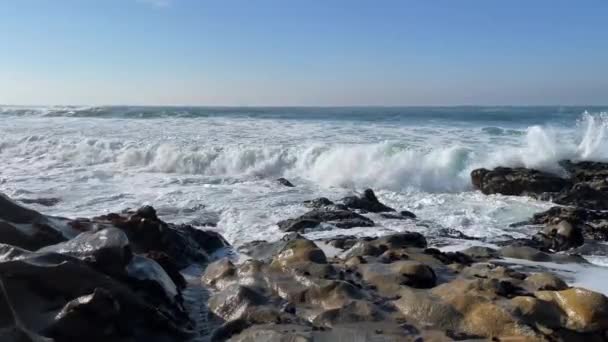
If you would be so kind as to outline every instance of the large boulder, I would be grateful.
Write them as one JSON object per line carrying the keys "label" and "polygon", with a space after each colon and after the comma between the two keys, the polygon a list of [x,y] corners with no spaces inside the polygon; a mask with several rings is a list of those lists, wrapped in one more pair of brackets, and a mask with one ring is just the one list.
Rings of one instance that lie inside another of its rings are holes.
{"label": "large boulder", "polygon": [[16,203],[4,195],[0,193],[0,243],[8,244],[30,250],[35,250],[50,245],[65,241],[70,238],[78,234],[79,232],[69,227],[66,219],[48,217],[41,214]]}
{"label": "large boulder", "polygon": [[[86,329],[82,336],[94,341],[115,340],[124,337],[139,339],[148,339],[155,335],[167,341],[171,340],[170,336],[185,336],[191,333],[190,321],[177,301],[166,300],[161,305],[149,300],[158,294],[148,293],[146,287],[134,288],[130,279],[116,279],[92,267],[85,261],[73,256],[53,252],[35,253],[7,245],[0,245],[0,302],[12,312],[14,326],[28,333],[32,341],[44,341],[46,337],[57,337],[59,341],[67,341],[82,329]],[[75,325],[80,325],[73,330],[69,330]],[[84,320],[89,325],[81,325]]]}
{"label": "large boulder", "polygon": [[83,232],[71,240],[42,248],[37,251],[40,253],[57,253],[74,257],[84,261],[109,274],[119,274],[123,272],[125,267],[131,260],[132,254],[127,236],[124,232],[116,228],[109,228],[96,232]]}
{"label": "large boulder", "polygon": [[569,329],[580,332],[588,332],[605,331],[608,327],[608,298],[602,294],[581,288],[572,288],[560,291],[544,291],[536,292],[535,296],[539,299],[556,304],[566,314],[566,319],[564,325]]}
{"label": "large boulder", "polygon": [[568,188],[571,186],[571,182],[568,180],[553,174],[532,169],[498,167],[493,170],[481,169],[472,170],[471,175],[472,183],[475,188],[480,190],[485,194],[522,195],[540,195],[544,193],[556,193]]}

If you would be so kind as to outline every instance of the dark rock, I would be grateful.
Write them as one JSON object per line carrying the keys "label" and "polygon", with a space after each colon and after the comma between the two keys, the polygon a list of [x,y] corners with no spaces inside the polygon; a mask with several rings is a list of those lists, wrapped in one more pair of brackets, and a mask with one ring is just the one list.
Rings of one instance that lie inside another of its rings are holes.
{"label": "dark rock", "polygon": [[84,261],[101,270],[106,273],[115,275],[124,273],[125,266],[130,262],[132,255],[128,238],[124,232],[116,228],[109,228],[96,232],[84,232],[72,239],[55,245],[48,246],[38,250],[38,253],[57,253],[74,257]]}
{"label": "dark rock", "polygon": [[374,192],[370,189],[366,189],[361,197],[354,196],[350,196],[342,199],[342,201],[348,208],[364,210],[364,211],[377,213],[382,212],[393,212],[396,210],[389,207],[379,202]]}
{"label": "dark rock", "polygon": [[334,205],[334,202],[324,197],[321,197],[316,199],[304,201],[304,206],[305,206],[309,208],[313,208],[317,209],[329,206]]}
{"label": "dark rock", "polygon": [[533,237],[533,239],[539,242],[542,250],[549,251],[562,251],[581,246],[584,242],[582,230],[579,226],[573,225],[569,222],[564,220],[555,225],[548,225]]}
{"label": "dark rock", "polygon": [[137,215],[142,218],[156,221],[158,218],[156,210],[151,206],[144,206],[140,208],[136,211]]}
{"label": "dark rock", "polygon": [[469,236],[456,229],[450,228],[442,228],[437,231],[438,236],[457,239],[464,240],[479,240],[479,238]]}
{"label": "dark rock", "polygon": [[409,211],[405,210],[400,211],[400,213],[401,216],[413,219],[417,218],[417,216],[413,213]]}
{"label": "dark rock", "polygon": [[[0,245],[0,301],[8,304],[18,326],[30,332],[30,336],[42,336],[46,334],[71,335],[66,329],[80,319],[88,315],[87,308],[105,308],[105,311],[90,313],[101,321],[88,320],[87,324],[96,326],[89,329],[90,333],[97,332],[112,333],[107,327],[115,327],[110,322],[120,322],[120,336],[146,340],[154,336],[184,336],[190,333],[189,326],[190,321],[176,302],[168,301],[162,305],[153,303],[149,298],[156,298],[158,294],[146,293],[147,288],[141,287],[137,293],[128,285],[94,269],[87,263],[75,257],[54,253],[34,253],[6,245]],[[119,305],[120,317],[116,317],[115,302]],[[97,341],[103,341],[106,334],[91,339]],[[115,340],[119,336],[111,335],[108,340]],[[129,324],[124,324],[124,317],[129,317]],[[40,337],[31,340],[41,341]]]}
{"label": "dark rock", "polygon": [[300,218],[295,219],[289,219],[278,222],[277,224],[282,231],[289,232],[301,232],[305,230],[310,228],[314,228],[321,224],[321,221],[312,219]]}
{"label": "dark rock", "polygon": [[156,262],[150,259],[137,255],[136,254],[127,266],[126,270],[129,277],[131,285],[139,289],[144,289],[148,292],[153,294],[151,297],[165,296],[166,300],[170,302],[176,299],[179,293],[176,285],[160,265]]}
{"label": "dark rock", "polygon": [[570,173],[572,179],[577,183],[582,182],[586,182],[603,181],[608,179],[608,163],[587,161],[577,162],[576,163],[568,160],[560,161],[560,166]]}
{"label": "dark rock", "polygon": [[472,183],[475,188],[480,190],[485,194],[522,195],[536,195],[549,192],[559,192],[570,187],[572,183],[568,180],[560,177],[556,175],[536,170],[523,168],[512,168],[498,167],[493,170],[481,169],[473,170],[471,174]]}
{"label": "dark rock", "polygon": [[604,190],[600,190],[588,183],[576,183],[573,187],[558,194],[552,201],[558,204],[575,206],[595,210],[608,210],[608,188]]}
{"label": "dark rock", "polygon": [[26,198],[18,199],[19,202],[26,204],[36,204],[48,207],[56,206],[55,205],[62,201],[58,198],[54,198],[50,197],[51,198]]}
{"label": "dark rock", "polygon": [[608,241],[608,212],[589,210],[581,208],[565,207],[553,207],[548,210],[534,215],[529,223],[534,224],[555,225],[562,221],[566,221],[578,227],[582,230],[583,236],[587,239],[603,241]]}
{"label": "dark rock", "polygon": [[46,329],[46,334],[58,340],[87,339],[97,340],[105,338],[110,339],[116,336],[119,332],[121,313],[120,305],[110,292],[101,288],[96,288],[92,294],[79,297],[67,303],[55,317],[53,324]]}
{"label": "dark rock", "polygon": [[300,232],[308,228],[313,228],[322,223],[330,224],[340,228],[367,227],[374,226],[374,222],[369,218],[348,210],[334,210],[330,208],[324,208],[322,209],[316,209],[306,213],[297,218],[284,220],[277,223],[281,230],[291,232]]}
{"label": "dark rock", "polygon": [[285,178],[281,178],[283,177],[276,179],[277,182],[287,187],[296,187],[290,181]]}
{"label": "dark rock", "polygon": [[141,255],[156,262],[160,265],[167,274],[179,289],[184,289],[186,286],[186,281],[184,277],[181,273],[174,259],[170,256],[164,252],[158,251],[151,251]]}

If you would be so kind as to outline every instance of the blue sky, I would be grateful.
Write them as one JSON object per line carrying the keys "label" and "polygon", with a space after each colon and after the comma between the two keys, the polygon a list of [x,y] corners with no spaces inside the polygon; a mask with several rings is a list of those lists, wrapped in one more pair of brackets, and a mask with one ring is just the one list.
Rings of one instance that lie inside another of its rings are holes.
{"label": "blue sky", "polygon": [[79,0],[0,0],[0,104],[115,104],[184,105],[412,105],[511,104],[515,105],[570,104],[608,104],[608,0],[508,0],[411,0]]}

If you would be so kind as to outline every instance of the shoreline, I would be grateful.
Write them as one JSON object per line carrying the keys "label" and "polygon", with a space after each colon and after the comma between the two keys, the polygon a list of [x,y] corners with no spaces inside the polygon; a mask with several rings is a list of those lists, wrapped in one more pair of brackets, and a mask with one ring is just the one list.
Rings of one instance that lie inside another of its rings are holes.
{"label": "shoreline", "polygon": [[[26,336],[31,339],[50,338],[63,342],[77,337],[95,340],[219,341],[351,339],[393,341],[425,339],[440,340],[491,338],[511,338],[529,340],[605,339],[608,331],[608,299],[602,294],[567,284],[585,271],[589,274],[589,263],[577,254],[588,248],[600,248],[608,238],[606,189],[608,164],[563,162],[569,173],[568,179],[522,167],[472,171],[473,184],[485,194],[498,193],[549,198],[570,206],[558,206],[537,214],[524,224],[537,225],[541,230],[528,238],[509,239],[496,248],[474,246],[459,250],[434,248],[421,233],[404,231],[377,237],[348,236],[349,227],[374,229],[375,223],[370,216],[404,222],[417,220],[415,213],[384,205],[370,188],[361,195],[334,200],[319,198],[305,202],[306,214],[276,223],[286,235],[279,241],[252,241],[235,249],[217,232],[163,222],[151,206],[89,218],[69,219],[46,216],[0,196],[0,275],[3,303],[0,309],[12,314],[0,336],[9,341]],[[341,227],[345,235],[313,241],[299,234],[321,226]],[[58,204],[51,198],[41,198],[38,204]],[[449,231],[464,240],[471,238],[457,231]],[[295,186],[285,179],[277,181],[285,187]],[[27,309],[24,303],[40,303]]]}

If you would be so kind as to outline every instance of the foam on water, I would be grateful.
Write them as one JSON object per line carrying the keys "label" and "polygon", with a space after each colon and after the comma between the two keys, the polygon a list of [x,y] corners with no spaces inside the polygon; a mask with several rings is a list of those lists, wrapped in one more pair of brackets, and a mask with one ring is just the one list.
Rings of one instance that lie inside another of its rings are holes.
{"label": "foam on water", "polygon": [[[59,197],[62,203],[50,208],[37,208],[51,214],[71,216],[88,216],[148,204],[155,205],[166,220],[199,224],[214,223],[230,242],[238,244],[257,239],[273,240],[282,237],[275,222],[306,212],[301,201],[321,196],[337,199],[368,187],[374,188],[381,200],[393,207],[414,211],[420,219],[419,223],[385,220],[375,216],[378,227],[347,230],[325,228],[307,233],[312,237],[325,237],[340,234],[375,235],[404,230],[419,231],[432,238],[443,228],[454,228],[477,238],[523,237],[532,233],[533,227],[509,228],[508,224],[524,220],[536,212],[549,208],[552,204],[521,197],[485,196],[471,189],[469,172],[477,167],[523,166],[563,173],[557,162],[563,159],[588,160],[608,160],[608,117],[607,113],[556,114],[556,120],[530,118],[530,110],[500,109],[500,115],[476,110],[473,116],[455,115],[448,109],[427,109],[428,120],[410,108],[411,116],[399,116],[395,108],[378,117],[359,109],[341,118],[346,109],[321,111],[303,115],[316,109],[299,109],[282,118],[280,110],[241,110],[237,115],[224,108],[215,116],[201,109],[195,111],[162,109],[143,111],[130,108],[124,116],[118,108],[17,109],[5,107],[0,110],[0,191],[14,197]],[[297,188],[285,188],[274,182],[277,177],[288,177]],[[469,243],[452,240],[456,244]]]}

